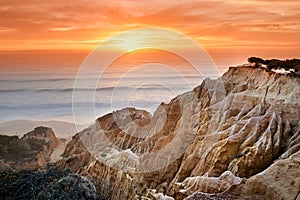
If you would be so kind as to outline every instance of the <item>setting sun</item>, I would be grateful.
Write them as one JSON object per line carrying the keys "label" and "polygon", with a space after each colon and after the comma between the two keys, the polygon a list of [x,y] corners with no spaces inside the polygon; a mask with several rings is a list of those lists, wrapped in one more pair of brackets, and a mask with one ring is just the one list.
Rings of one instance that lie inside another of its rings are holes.
{"label": "setting sun", "polygon": [[184,49],[189,49],[190,47],[186,41],[188,37],[179,32],[178,31],[164,28],[150,27],[145,28],[141,28],[133,29],[117,33],[112,37],[107,39],[100,43],[98,48],[100,47],[104,49],[109,49],[113,51],[121,51],[130,52],[141,49],[171,49],[175,50],[178,49],[182,49],[184,43],[185,44]]}
{"label": "setting sun", "polygon": [[123,39],[124,40],[118,41],[120,42],[112,45],[115,45],[117,48],[125,50],[129,52],[131,52],[135,50],[143,47],[141,43],[142,43],[142,41],[140,37],[132,35],[127,35],[129,36]]}

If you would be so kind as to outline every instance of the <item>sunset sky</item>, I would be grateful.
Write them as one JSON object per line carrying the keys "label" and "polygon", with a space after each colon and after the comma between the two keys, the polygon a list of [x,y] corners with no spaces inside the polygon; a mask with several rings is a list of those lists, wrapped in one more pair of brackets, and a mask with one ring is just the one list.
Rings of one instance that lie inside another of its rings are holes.
{"label": "sunset sky", "polygon": [[64,1],[56,0],[0,0],[0,51],[4,51],[35,50],[63,50],[72,51],[91,50],[105,40],[121,32],[135,28],[150,27],[159,27],[172,29],[183,33],[199,42],[211,55],[217,59],[226,52],[228,58],[240,60],[246,56],[255,54],[267,57],[299,57],[300,31],[300,4],[298,0],[279,1],[275,0],[246,0],[242,1],[234,0],[223,1],[215,0],[196,0],[174,1],[170,0],[133,1],[127,0],[123,1],[85,0]]}
{"label": "sunset sky", "polygon": [[[166,102],[177,95],[190,90],[200,84],[203,78],[218,78],[230,67],[246,63],[249,56],[257,56],[265,59],[276,58],[281,59],[300,58],[300,5],[299,0],[184,0],[180,1],[170,0],[53,0],[0,0],[0,121],[20,119],[59,119],[72,122],[74,111],[73,102],[83,103],[78,106],[84,124],[95,119],[95,109],[98,116],[126,106],[132,106],[151,110],[162,101]],[[121,86],[120,94],[116,94],[116,104],[121,106],[111,108],[111,96],[117,83]],[[85,99],[73,99],[73,88],[81,88],[78,96]],[[190,43],[179,36],[191,38]],[[91,102],[92,107],[86,106],[85,102]],[[98,88],[96,95],[91,88]],[[87,113],[87,107],[91,109],[92,113]],[[159,30],[172,31],[170,33]],[[145,50],[145,46],[152,49]],[[95,47],[99,51],[92,51]],[[105,77],[101,76],[104,71]],[[95,100],[95,104],[90,100]]]}

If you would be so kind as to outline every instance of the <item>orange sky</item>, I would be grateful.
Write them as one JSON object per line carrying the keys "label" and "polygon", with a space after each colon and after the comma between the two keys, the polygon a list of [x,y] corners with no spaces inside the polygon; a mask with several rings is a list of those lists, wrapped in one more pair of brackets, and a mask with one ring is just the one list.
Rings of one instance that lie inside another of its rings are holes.
{"label": "orange sky", "polygon": [[220,54],[225,51],[234,54],[244,52],[243,56],[255,53],[264,53],[272,51],[269,56],[299,57],[300,31],[300,5],[299,0],[289,0],[285,1],[273,0],[197,0],[174,1],[170,0],[153,0],[149,1],[143,0],[136,1],[128,0],[115,0],[111,1],[103,0],[75,0],[71,1],[51,0],[0,0],[0,51],[15,50],[90,50],[103,41],[122,31],[143,27],[160,27],[173,29],[191,37],[200,43],[213,55]]}

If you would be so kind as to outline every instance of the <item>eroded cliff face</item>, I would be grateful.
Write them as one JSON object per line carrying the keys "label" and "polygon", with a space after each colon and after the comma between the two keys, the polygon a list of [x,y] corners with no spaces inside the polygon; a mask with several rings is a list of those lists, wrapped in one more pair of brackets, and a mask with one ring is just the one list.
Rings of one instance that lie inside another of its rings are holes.
{"label": "eroded cliff face", "polygon": [[52,128],[45,127],[39,126],[41,127],[36,127],[34,130],[27,133],[21,138],[23,139],[30,138],[34,138],[42,140],[47,143],[49,144],[49,149],[53,149],[57,146],[58,142],[58,140],[55,135],[55,134],[52,129]]}
{"label": "eroded cliff face", "polygon": [[[198,180],[191,184],[190,180],[187,179],[183,182],[185,189],[180,192],[192,194],[185,200],[204,199],[241,199],[250,200],[255,199],[259,200],[272,199],[289,199],[298,200],[300,197],[300,171],[299,173],[300,165],[300,152],[298,151],[286,159],[282,159],[278,160],[265,170],[247,179],[242,179],[234,176],[228,171],[224,173],[221,177],[211,178],[202,177],[203,181]],[[228,176],[228,173],[230,178],[226,180],[224,178],[224,174]],[[213,190],[217,190],[218,188],[222,189],[218,192],[212,192]],[[204,188],[198,188],[200,187],[206,187]]]}
{"label": "eroded cliff face", "polygon": [[247,67],[231,67],[221,78],[214,80],[207,79],[199,86],[192,91],[179,95],[167,104],[162,103],[152,116],[145,111],[129,108],[106,115],[96,120],[95,124],[77,134],[67,146],[62,160],[57,163],[63,168],[68,167],[84,175],[94,177],[98,183],[100,191],[105,198],[112,199],[138,199],[142,198],[157,199],[194,199],[218,197],[232,197],[241,198],[242,193],[252,199],[270,199],[276,194],[277,199],[295,199],[299,192],[300,180],[296,178],[292,182],[292,176],[300,177],[299,159],[300,141],[300,78],[273,73],[263,68]]}

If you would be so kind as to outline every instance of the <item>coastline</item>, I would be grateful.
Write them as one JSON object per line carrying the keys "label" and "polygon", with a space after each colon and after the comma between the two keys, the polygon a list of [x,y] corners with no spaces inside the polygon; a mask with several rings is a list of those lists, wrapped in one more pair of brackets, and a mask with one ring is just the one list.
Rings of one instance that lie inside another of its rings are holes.
{"label": "coastline", "polygon": [[33,130],[35,127],[42,126],[51,127],[55,133],[58,138],[65,138],[65,139],[74,135],[77,131],[74,123],[67,122],[61,121],[57,121],[51,120],[47,121],[39,120],[13,120],[11,121],[1,122],[0,125],[0,134],[3,135],[13,136],[17,135],[19,138],[23,136],[26,133]]}

